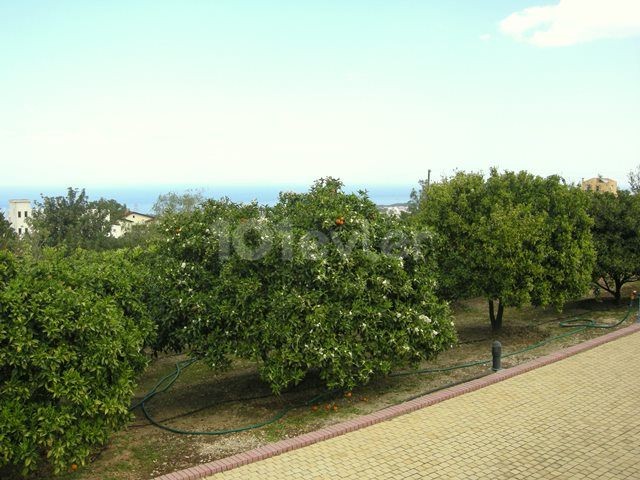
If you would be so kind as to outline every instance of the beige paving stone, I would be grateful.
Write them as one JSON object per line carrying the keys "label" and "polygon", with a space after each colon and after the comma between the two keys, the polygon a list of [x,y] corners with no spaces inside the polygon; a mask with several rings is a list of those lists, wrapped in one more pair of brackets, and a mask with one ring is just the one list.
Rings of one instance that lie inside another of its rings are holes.
{"label": "beige paving stone", "polygon": [[492,479],[640,479],[640,333],[635,333],[561,361],[421,410],[375,425],[271,458],[212,476],[210,480],[330,479]]}

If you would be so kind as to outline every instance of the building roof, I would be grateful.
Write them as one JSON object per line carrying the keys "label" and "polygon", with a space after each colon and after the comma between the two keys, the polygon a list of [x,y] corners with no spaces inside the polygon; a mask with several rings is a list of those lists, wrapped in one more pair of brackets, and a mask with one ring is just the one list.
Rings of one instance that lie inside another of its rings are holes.
{"label": "building roof", "polygon": [[602,177],[593,177],[586,180],[583,180],[583,182],[599,181],[599,182],[604,183],[615,182],[617,183],[614,179]]}
{"label": "building roof", "polygon": [[150,214],[147,214],[135,211],[130,211],[130,210],[126,212],[125,216],[131,215],[133,214],[142,216],[147,217],[153,219],[155,218],[155,216]]}

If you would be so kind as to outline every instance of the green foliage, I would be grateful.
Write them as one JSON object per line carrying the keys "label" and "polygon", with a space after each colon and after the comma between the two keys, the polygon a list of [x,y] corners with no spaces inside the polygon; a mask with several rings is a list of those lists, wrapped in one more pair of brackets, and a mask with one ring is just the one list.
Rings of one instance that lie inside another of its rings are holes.
{"label": "green foliage", "polygon": [[173,192],[169,192],[165,194],[161,194],[153,205],[152,210],[156,216],[162,216],[170,214],[186,213],[191,212],[206,200],[200,191],[187,191],[186,193],[180,194]]}
{"label": "green foliage", "polygon": [[4,216],[5,215],[0,211],[0,250],[11,250],[15,249],[18,240],[17,236],[10,223]]}
{"label": "green foliage", "polygon": [[80,190],[69,188],[66,196],[51,197],[43,196],[41,202],[37,202],[30,221],[31,232],[30,237],[34,245],[38,247],[51,247],[62,246],[71,250],[78,248],[100,250],[117,247],[116,239],[110,237],[111,225],[123,218],[127,208],[114,200],[101,199],[96,201],[90,201],[84,189]]}
{"label": "green foliage", "polygon": [[6,282],[10,280],[14,276],[16,272],[16,265],[14,257],[11,253],[5,250],[0,250],[0,288],[4,288]]}
{"label": "green foliage", "polygon": [[122,426],[130,417],[128,408],[136,377],[147,363],[142,348],[153,327],[145,307],[140,298],[139,288],[146,280],[144,270],[139,267],[138,252],[119,251],[102,253],[81,251],[66,256],[59,250],[45,249],[37,262],[28,257],[16,260],[6,253],[0,253],[0,409],[0,467],[15,469],[26,475],[47,461],[57,473],[67,470],[72,463],[83,465],[93,449],[106,442],[110,434]]}
{"label": "green foliage", "polygon": [[283,193],[275,208],[261,208],[256,204],[238,205],[226,200],[205,202],[202,207],[188,214],[167,216],[163,223],[166,238],[157,245],[157,277],[154,282],[157,317],[160,321],[158,347],[188,348],[194,356],[204,357],[211,365],[222,367],[235,355],[260,362],[260,373],[276,392],[299,382],[311,371],[317,371],[328,387],[350,388],[367,382],[375,375],[388,373],[391,369],[432,357],[452,344],[455,334],[447,306],[435,297],[434,263],[430,235],[418,235],[397,220],[380,213],[364,192],[348,195],[342,192],[340,181],[324,179],[315,183],[307,194]]}
{"label": "green foliage", "polygon": [[[422,190],[419,204],[412,218],[412,222],[433,227],[440,235],[439,261],[441,273],[439,293],[448,298],[458,298],[482,295],[490,301],[490,315],[494,328],[500,328],[503,306],[520,306],[527,303],[538,305],[553,305],[559,308],[568,300],[582,294],[588,285],[594,254],[590,231],[591,221],[587,213],[588,199],[585,194],[576,188],[564,184],[559,177],[542,178],[523,172],[518,173],[508,172],[501,174],[492,169],[488,179],[477,173],[460,173]],[[499,310],[497,318],[493,313],[493,300],[498,300]]]}
{"label": "green foliage", "polygon": [[640,164],[636,168],[628,173],[628,179],[630,184],[630,188],[632,193],[637,195],[640,191]]}
{"label": "green foliage", "polygon": [[633,195],[626,191],[621,191],[616,195],[609,193],[591,193],[590,213],[594,220],[592,231],[597,254],[597,258],[593,272],[593,282],[599,287],[612,294],[619,302],[621,289],[625,283],[637,280],[640,276],[640,197]]}
{"label": "green foliage", "polygon": [[[262,210],[255,204],[238,205],[226,198],[219,201],[207,200],[201,207],[190,212],[176,213],[167,212],[157,227],[161,235],[148,250],[147,259],[150,269],[156,276],[149,286],[149,296],[154,317],[158,326],[155,346],[157,350],[167,349],[179,351],[194,341],[192,337],[197,337],[197,323],[203,323],[217,329],[218,333],[230,330],[224,318],[214,318],[218,298],[223,295],[219,279],[231,253],[230,225],[245,224],[249,218],[256,219]],[[215,345],[219,353],[211,363],[224,364],[230,342],[221,341]],[[213,349],[208,355],[213,359]]]}
{"label": "green foliage", "polygon": [[112,239],[111,245],[115,248],[137,248],[135,247],[147,248],[159,235],[156,222],[154,220],[143,224],[137,224],[129,226],[128,228],[120,238]]}

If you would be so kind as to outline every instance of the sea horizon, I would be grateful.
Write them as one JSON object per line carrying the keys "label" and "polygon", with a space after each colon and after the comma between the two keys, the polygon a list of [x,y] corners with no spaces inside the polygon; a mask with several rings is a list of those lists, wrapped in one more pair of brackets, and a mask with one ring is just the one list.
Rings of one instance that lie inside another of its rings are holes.
{"label": "sea horizon", "polygon": [[[84,188],[90,200],[97,200],[101,198],[113,199],[125,205],[130,210],[142,213],[152,213],[152,207],[160,195],[172,192],[179,194],[190,192],[199,192],[206,198],[218,199],[226,197],[235,202],[244,203],[255,201],[264,205],[272,205],[277,203],[280,192],[287,191],[303,192],[308,191],[310,185],[302,184],[235,184],[219,185],[165,184],[167,185],[117,186],[100,186],[78,187],[73,188]],[[390,205],[408,202],[413,188],[417,189],[418,185],[390,184],[372,184],[368,185],[360,184],[345,184],[344,191],[348,193],[354,193],[360,190],[366,190],[370,199],[377,205]],[[33,202],[41,200],[42,196],[65,196],[68,187],[52,186],[0,186],[0,209],[7,211],[9,200],[16,199],[27,199]]]}

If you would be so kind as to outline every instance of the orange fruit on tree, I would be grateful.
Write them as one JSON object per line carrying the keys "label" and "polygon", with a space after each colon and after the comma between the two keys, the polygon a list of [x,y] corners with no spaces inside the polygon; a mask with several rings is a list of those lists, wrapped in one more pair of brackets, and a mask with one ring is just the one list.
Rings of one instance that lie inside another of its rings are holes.
{"label": "orange fruit on tree", "polygon": [[333,409],[334,411],[338,411],[338,407],[337,405],[333,405]]}
{"label": "orange fruit on tree", "polygon": [[71,471],[76,471],[78,469],[78,465],[74,463],[70,466]]}

